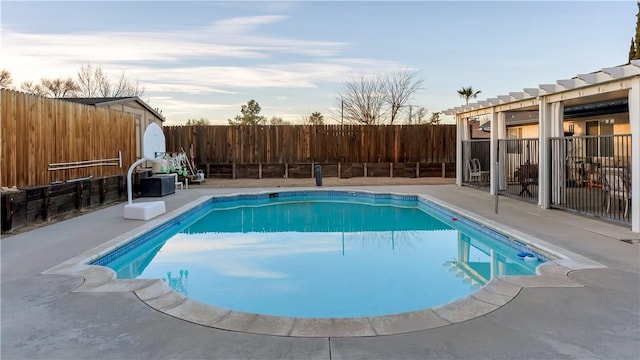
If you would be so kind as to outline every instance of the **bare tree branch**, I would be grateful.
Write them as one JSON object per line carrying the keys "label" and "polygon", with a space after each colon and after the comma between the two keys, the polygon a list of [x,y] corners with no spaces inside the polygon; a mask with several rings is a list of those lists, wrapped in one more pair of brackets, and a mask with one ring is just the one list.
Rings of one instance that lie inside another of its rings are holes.
{"label": "bare tree branch", "polygon": [[75,96],[77,92],[80,88],[70,77],[66,79],[59,78],[55,79],[47,79],[45,78],[41,79],[41,87],[45,92],[45,96],[60,98],[66,97]]}
{"label": "bare tree branch", "polygon": [[13,80],[11,74],[7,69],[3,69],[0,73],[0,87],[3,88],[10,88],[13,82]]}
{"label": "bare tree branch", "polygon": [[406,105],[415,92],[421,89],[423,83],[422,79],[417,78],[417,72],[406,69],[401,69],[384,76],[383,82],[386,90],[386,101],[389,107],[390,117],[390,124],[393,124],[401,108]]}
{"label": "bare tree branch", "polygon": [[123,70],[115,85],[105,73],[100,66],[93,67],[90,63],[82,66],[78,72],[78,84],[80,88],[78,95],[85,97],[124,97],[143,96],[145,89],[141,87],[138,80],[130,80],[126,78],[126,71]]}
{"label": "bare tree branch", "polygon": [[344,120],[349,123],[355,123],[369,125],[373,125],[381,123],[384,119],[385,103],[386,99],[384,83],[379,76],[373,76],[367,77],[362,74],[359,78],[346,82],[339,93],[338,98],[344,113]]}
{"label": "bare tree branch", "polygon": [[96,97],[97,93],[97,85],[93,76],[94,72],[92,65],[88,64],[82,66],[78,71],[77,76],[78,80],[77,83],[80,89],[77,95],[84,97]]}
{"label": "bare tree branch", "polygon": [[34,95],[43,96],[47,95],[47,91],[40,85],[39,84],[35,84],[31,81],[24,81],[20,86],[20,90],[26,93],[28,93]]}
{"label": "bare tree branch", "polygon": [[390,73],[372,76],[361,76],[357,79],[346,82],[338,96],[340,113],[333,116],[350,123],[369,124],[382,124],[389,119],[389,123],[393,124],[401,110],[416,92],[421,89],[423,81],[417,77],[417,72],[405,69],[401,69]]}

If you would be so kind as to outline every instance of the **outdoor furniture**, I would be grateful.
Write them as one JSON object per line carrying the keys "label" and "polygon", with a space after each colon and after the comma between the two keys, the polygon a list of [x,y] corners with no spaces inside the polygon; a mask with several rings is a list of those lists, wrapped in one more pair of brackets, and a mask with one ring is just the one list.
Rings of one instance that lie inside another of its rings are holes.
{"label": "outdoor furniture", "polygon": [[176,173],[172,173],[168,175],[170,175],[174,176],[175,186],[177,188],[184,189],[184,185],[185,183],[187,186],[187,190],[188,188],[188,186],[187,181],[185,177],[184,183],[183,185],[183,182],[179,180],[179,175]]}
{"label": "outdoor furniture", "polygon": [[174,194],[176,189],[176,182],[172,173],[168,175],[156,175],[140,179],[141,191],[141,197],[162,197],[170,194]]}
{"label": "outdoor furniture", "polygon": [[530,185],[538,183],[538,164],[522,164],[515,173],[515,176],[520,184],[521,190],[519,196],[525,194],[529,196],[533,196],[529,188]]}
{"label": "outdoor furniture", "polygon": [[624,211],[624,217],[627,217],[631,195],[630,188],[630,184],[626,176],[624,168],[603,168],[603,174],[604,178],[603,185],[604,190],[608,193],[607,204],[606,212],[610,213],[612,197],[617,202],[623,201]]}
{"label": "outdoor furniture", "polygon": [[467,160],[467,168],[469,175],[469,182],[474,183],[487,182],[490,175],[490,171],[485,171],[481,170],[480,160],[476,158],[471,159]]}

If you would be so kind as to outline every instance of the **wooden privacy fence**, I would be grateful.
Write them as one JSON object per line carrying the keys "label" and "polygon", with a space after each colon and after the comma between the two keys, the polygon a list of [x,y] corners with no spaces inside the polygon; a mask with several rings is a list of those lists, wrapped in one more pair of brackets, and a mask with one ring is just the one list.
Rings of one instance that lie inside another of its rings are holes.
{"label": "wooden privacy fence", "polygon": [[[124,174],[135,160],[136,144],[135,121],[132,114],[75,103],[68,102],[61,99],[53,99],[2,89],[0,93],[1,116],[0,121],[1,152],[0,157],[0,186],[26,188],[64,181],[91,177],[96,178]],[[120,151],[122,167],[115,165]],[[70,169],[63,163],[73,163]],[[109,159],[113,161],[99,161]]]}
{"label": "wooden privacy fence", "polygon": [[455,125],[380,125],[376,126],[350,125],[324,125],[320,126],[306,125],[279,125],[277,126],[180,126],[164,127],[167,151],[176,152],[183,150],[190,156],[192,148],[196,164],[247,164],[338,163],[455,163],[456,133]]}

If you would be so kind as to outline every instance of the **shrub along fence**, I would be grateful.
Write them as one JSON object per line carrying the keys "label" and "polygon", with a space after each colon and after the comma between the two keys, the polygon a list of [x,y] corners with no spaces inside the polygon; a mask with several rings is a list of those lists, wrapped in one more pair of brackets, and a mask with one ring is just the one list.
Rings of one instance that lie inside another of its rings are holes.
{"label": "shrub along fence", "polygon": [[380,125],[376,126],[350,125],[293,125],[259,126],[180,126],[164,127],[168,152],[185,151],[199,169],[204,170],[206,177],[223,178],[239,178],[314,177],[313,164],[323,165],[323,176],[348,177],[374,176],[393,177],[419,177],[432,176],[455,177],[455,150],[456,130],[454,125]]}

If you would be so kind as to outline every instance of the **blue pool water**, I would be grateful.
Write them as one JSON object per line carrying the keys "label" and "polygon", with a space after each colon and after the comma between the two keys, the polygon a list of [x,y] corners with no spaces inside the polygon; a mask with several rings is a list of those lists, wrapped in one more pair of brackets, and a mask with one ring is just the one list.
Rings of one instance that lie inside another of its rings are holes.
{"label": "blue pool water", "polygon": [[545,256],[536,252],[537,261],[525,261],[517,254],[529,250],[499,234],[449,212],[415,196],[326,191],[313,193],[307,191],[214,198],[121,249],[94,262],[115,269],[119,278],[161,278],[175,290],[193,299],[216,306],[245,312],[279,316],[329,318],[379,316],[418,310],[445,304],[474,293],[496,275],[532,275]]}

